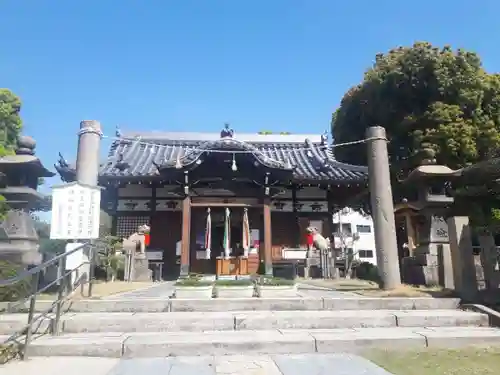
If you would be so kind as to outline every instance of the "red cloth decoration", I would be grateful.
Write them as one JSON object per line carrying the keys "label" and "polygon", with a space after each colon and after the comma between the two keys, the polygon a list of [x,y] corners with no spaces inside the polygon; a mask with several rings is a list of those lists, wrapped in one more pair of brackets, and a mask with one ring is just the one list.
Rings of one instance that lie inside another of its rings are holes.
{"label": "red cloth decoration", "polygon": [[306,243],[308,246],[312,246],[314,241],[314,237],[313,234],[309,233],[307,234],[306,235]]}
{"label": "red cloth decoration", "polygon": [[149,234],[144,234],[145,240],[145,246],[149,246],[150,244],[150,234],[148,233]]}

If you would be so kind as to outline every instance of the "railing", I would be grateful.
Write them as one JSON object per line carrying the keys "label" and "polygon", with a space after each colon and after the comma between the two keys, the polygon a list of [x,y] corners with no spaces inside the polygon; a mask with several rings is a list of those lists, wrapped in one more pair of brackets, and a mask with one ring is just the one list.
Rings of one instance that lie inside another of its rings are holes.
{"label": "railing", "polygon": [[[25,360],[29,355],[29,347],[32,340],[34,324],[53,312],[55,306],[55,316],[52,321],[51,331],[52,335],[59,335],[61,331],[61,317],[63,310],[63,305],[68,296],[72,294],[78,286],[82,286],[82,293],[86,275],[89,284],[88,291],[88,297],[92,297],[92,285],[93,273],[96,255],[95,245],[89,243],[85,243],[72,250],[59,255],[37,266],[22,272],[18,275],[10,279],[0,280],[0,288],[5,287],[11,287],[28,280],[31,282],[31,292],[29,296],[25,297],[18,301],[10,303],[4,312],[16,312],[29,301],[29,305],[27,319],[27,323],[22,328],[0,344],[4,346],[8,345],[13,342],[20,347],[18,354]],[[43,311],[38,310],[36,306],[37,300],[41,293],[48,291],[53,285],[57,285],[57,296],[49,308]],[[88,261],[83,262],[75,268],[67,270],[66,267],[67,258],[71,255],[84,250],[88,250]],[[41,274],[50,267],[57,265],[58,270],[56,279],[40,288]],[[89,266],[89,274],[82,273],[78,280],[72,283],[72,274],[77,272],[81,267],[88,264]],[[24,345],[19,343],[24,335]]]}

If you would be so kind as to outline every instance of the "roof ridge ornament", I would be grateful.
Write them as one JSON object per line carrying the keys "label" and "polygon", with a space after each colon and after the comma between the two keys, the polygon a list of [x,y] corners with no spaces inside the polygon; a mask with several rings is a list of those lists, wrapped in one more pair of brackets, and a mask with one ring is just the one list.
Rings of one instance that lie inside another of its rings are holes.
{"label": "roof ridge ornament", "polygon": [[328,140],[328,132],[326,129],[323,134],[321,136],[321,145],[323,146],[327,144]]}
{"label": "roof ridge ornament", "polygon": [[115,131],[115,136],[118,138],[122,138],[122,133],[120,128],[117,124],[116,126]]}
{"label": "roof ridge ornament", "polygon": [[224,129],[221,131],[220,136],[221,139],[228,138],[233,138],[234,134],[234,130],[231,128],[229,123],[225,123],[224,125]]}

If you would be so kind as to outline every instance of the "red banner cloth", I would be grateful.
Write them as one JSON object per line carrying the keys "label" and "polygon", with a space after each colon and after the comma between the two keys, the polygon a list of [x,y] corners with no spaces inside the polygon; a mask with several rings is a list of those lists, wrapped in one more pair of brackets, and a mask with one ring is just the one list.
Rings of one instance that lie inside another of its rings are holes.
{"label": "red banner cloth", "polygon": [[314,241],[314,239],[313,234],[309,233],[307,234],[306,235],[306,243],[308,246],[312,246]]}
{"label": "red banner cloth", "polygon": [[150,244],[150,234],[146,234],[144,235],[145,239],[145,246],[149,246]]}

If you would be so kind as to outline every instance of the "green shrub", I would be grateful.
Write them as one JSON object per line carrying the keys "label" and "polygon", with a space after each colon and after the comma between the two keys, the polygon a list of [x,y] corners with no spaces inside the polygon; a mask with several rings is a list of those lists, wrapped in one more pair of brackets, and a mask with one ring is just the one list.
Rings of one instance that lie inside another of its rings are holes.
{"label": "green shrub", "polygon": [[369,262],[361,262],[356,268],[356,276],[358,279],[376,282],[376,283],[380,283],[381,279],[379,273],[378,267]]}
{"label": "green shrub", "polygon": [[[0,287],[0,302],[12,302],[20,300],[27,297],[31,294],[31,278],[26,279],[22,280],[13,285],[9,286]],[[22,269],[18,265],[5,261],[0,261],[0,279],[3,280],[12,278],[17,276]]]}
{"label": "green shrub", "polygon": [[268,286],[292,286],[296,284],[296,281],[294,280],[287,279],[275,277],[261,277],[259,281],[260,286],[261,285]]}
{"label": "green shrub", "polygon": [[241,286],[248,286],[253,285],[253,281],[249,279],[241,279],[237,280],[217,280],[215,283],[216,286],[232,287]]}
{"label": "green shrub", "polygon": [[209,286],[213,284],[212,282],[200,280],[199,278],[189,278],[189,277],[184,279],[178,280],[175,284],[175,286],[188,287],[198,287]]}

